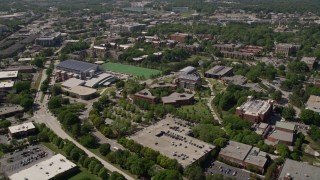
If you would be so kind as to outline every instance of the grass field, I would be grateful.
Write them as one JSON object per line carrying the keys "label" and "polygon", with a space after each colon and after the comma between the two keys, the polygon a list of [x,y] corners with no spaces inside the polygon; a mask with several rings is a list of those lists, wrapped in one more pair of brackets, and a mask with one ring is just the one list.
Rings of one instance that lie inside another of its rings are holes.
{"label": "grass field", "polygon": [[133,66],[131,65],[127,65],[118,63],[114,63],[108,62],[110,63],[106,63],[103,65],[106,70],[114,71],[115,72],[127,74],[135,76],[143,76],[146,78],[150,78],[150,76],[159,74],[162,72],[158,70],[145,68]]}
{"label": "grass field", "polygon": [[68,179],[71,180],[100,180],[100,178],[96,177],[98,176],[93,175],[85,169],[84,168],[80,168],[80,171],[82,172],[80,172],[74,176]]}
{"label": "grass field", "polygon": [[197,102],[193,105],[182,106],[181,108],[177,108],[177,110],[175,114],[176,115],[179,117],[193,121],[197,122],[204,121],[209,121],[213,120],[211,112],[206,103],[206,99],[205,101],[204,99]]}

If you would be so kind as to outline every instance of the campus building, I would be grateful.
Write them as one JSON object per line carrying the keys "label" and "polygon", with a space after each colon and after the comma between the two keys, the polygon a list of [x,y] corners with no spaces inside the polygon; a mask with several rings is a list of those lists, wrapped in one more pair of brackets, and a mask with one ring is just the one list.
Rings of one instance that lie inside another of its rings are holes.
{"label": "campus building", "polygon": [[282,167],[281,167],[279,175],[277,179],[280,180],[318,180],[319,178],[320,167],[313,166],[303,162],[300,162],[289,159],[286,159]]}
{"label": "campus building", "polygon": [[222,77],[221,80],[225,83],[229,84],[242,85],[246,83],[247,83],[247,78],[241,75],[236,75],[234,76],[226,77]]}
{"label": "campus building", "polygon": [[320,98],[319,96],[311,95],[310,96],[306,104],[306,109],[312,110],[312,111],[320,113]]}
{"label": "campus building", "polygon": [[296,125],[288,122],[276,122],[276,124],[274,128],[269,133],[267,139],[272,145],[283,144],[290,146],[292,146],[295,138],[296,129]]}
{"label": "campus building", "polygon": [[266,153],[260,150],[259,148],[233,141],[229,141],[226,147],[222,148],[218,156],[224,160],[234,163],[241,167],[244,167],[253,166],[259,169],[261,174],[263,174],[265,170],[268,160],[266,157]]}
{"label": "campus building", "polygon": [[100,71],[102,70],[102,67],[99,65],[81,61],[73,60],[67,60],[59,63],[56,67],[57,71],[56,72],[57,81],[64,81],[70,78],[76,78],[84,80],[91,78]]}
{"label": "campus building", "polygon": [[296,53],[297,51],[300,47],[300,45],[289,44],[283,43],[279,43],[281,44],[277,44],[275,50],[275,54],[284,55],[282,56],[288,57]]}
{"label": "campus building", "polygon": [[191,90],[192,91],[194,91],[197,87],[201,86],[201,79],[199,75],[195,74],[180,74],[176,80],[176,83],[178,87]]}
{"label": "campus building", "polygon": [[250,96],[248,96],[248,100],[243,104],[239,107],[236,108],[236,115],[240,117],[242,119],[249,121],[253,123],[266,122],[270,116],[272,112],[273,106],[273,101],[269,100],[267,101],[252,99],[252,97]]}
{"label": "campus building", "polygon": [[165,104],[172,105],[178,107],[184,105],[189,105],[194,103],[194,94],[182,93],[177,93],[175,92],[169,95],[170,96],[162,97],[161,99],[164,105]]}
{"label": "campus building", "polygon": [[132,23],[128,24],[115,24],[110,26],[110,30],[113,31],[126,32],[130,32],[139,31],[145,29],[146,25],[144,24],[135,23]]}
{"label": "campus building", "polygon": [[56,46],[61,40],[61,33],[57,32],[52,34],[47,34],[38,38],[35,39],[35,44],[41,46],[48,46],[46,47],[52,46]]}
{"label": "campus building", "polygon": [[210,78],[221,79],[222,77],[231,76],[233,73],[233,68],[230,67],[217,65],[217,66],[214,67],[205,72],[205,77]]}
{"label": "campus building", "polygon": [[13,117],[11,116],[17,115],[23,113],[23,109],[24,111],[23,107],[22,107],[19,105],[8,105],[0,107],[0,119],[4,119],[8,117]]}
{"label": "campus building", "polygon": [[152,104],[155,104],[156,102],[156,97],[152,95],[152,94],[149,90],[145,89],[143,90],[142,90],[134,94],[133,97],[134,100],[145,100]]}
{"label": "campus building", "polygon": [[73,173],[78,171],[78,169],[77,165],[72,162],[62,155],[61,154],[57,154],[46,160],[38,163],[32,166],[17,172],[13,174],[8,177],[9,180],[42,180],[63,179],[68,179],[65,177],[69,177],[71,173],[72,175]]}
{"label": "campus building", "polygon": [[8,127],[8,131],[10,136],[13,137],[17,138],[24,137],[25,137],[32,134],[36,132],[36,128],[32,122],[27,122],[29,123],[25,123],[13,126]]}
{"label": "campus building", "polygon": [[307,64],[308,67],[310,71],[314,69],[316,65],[316,62],[317,58],[315,57],[302,57],[301,61]]}
{"label": "campus building", "polygon": [[189,39],[191,39],[191,35],[189,34],[176,32],[176,33],[170,35],[169,39],[175,41],[182,43]]}

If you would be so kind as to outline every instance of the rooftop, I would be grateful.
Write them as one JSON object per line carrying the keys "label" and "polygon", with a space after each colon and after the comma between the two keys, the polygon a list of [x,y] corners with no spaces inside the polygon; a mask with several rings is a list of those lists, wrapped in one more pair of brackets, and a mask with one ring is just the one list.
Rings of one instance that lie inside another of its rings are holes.
{"label": "rooftop", "polygon": [[149,90],[145,89],[140,91],[136,93],[135,92],[135,96],[145,97],[153,99],[157,98],[156,97],[152,95],[152,94]]}
{"label": "rooftop", "polygon": [[238,85],[242,85],[246,83],[247,82],[247,78],[241,75],[234,75],[236,76],[226,77],[222,77],[222,80],[227,81],[230,83]]}
{"label": "rooftop", "polygon": [[287,129],[293,131],[295,130],[296,125],[288,122],[283,122],[277,121],[275,127],[278,128]]}
{"label": "rooftop", "polygon": [[57,175],[61,174],[75,167],[76,167],[76,165],[61,154],[58,154],[53,156],[49,159],[38,163],[26,169],[20,171],[16,173],[9,176],[9,179],[14,180],[45,180],[52,179]]}
{"label": "rooftop", "polygon": [[241,143],[233,141],[229,141],[229,142],[226,147],[222,148],[220,152],[220,155],[222,155],[236,159],[243,161],[244,161],[246,157],[250,151],[252,147],[251,145],[248,145]]}
{"label": "rooftop", "polygon": [[223,75],[227,73],[233,69],[233,68],[225,66],[220,66],[218,65],[212,68],[207,71],[206,70],[206,74],[219,75]]}
{"label": "rooftop", "polygon": [[95,93],[96,93],[96,89],[94,89],[82,86],[74,86],[76,87],[72,87],[68,90],[66,90],[72,93],[74,93],[80,96],[84,96],[91,95]]}
{"label": "rooftop", "polygon": [[86,81],[85,86],[90,87],[94,87],[100,84],[103,84],[104,83],[111,78],[115,77],[114,76],[110,74],[106,73],[101,73],[103,74],[96,75],[90,79]]}
{"label": "rooftop", "polygon": [[293,140],[294,134],[291,132],[287,132],[279,130],[274,130],[270,132],[269,137],[279,140],[289,142],[293,142]]}
{"label": "rooftop", "polygon": [[9,130],[12,134],[22,132],[27,131],[31,129],[35,129],[35,127],[33,123],[31,122],[27,122],[29,123],[25,123],[13,126],[8,127]]}
{"label": "rooftop", "polygon": [[281,172],[278,178],[278,180],[284,180],[285,177],[288,176],[295,180],[300,180],[304,179],[309,180],[318,180],[319,178],[319,176],[320,168],[315,166],[310,165],[306,163],[295,161],[290,159],[286,159],[284,164],[281,170]]}
{"label": "rooftop", "polygon": [[161,99],[163,103],[174,103],[178,101],[184,100],[188,100],[193,98],[194,96],[194,94],[183,93],[179,93],[175,92],[169,95],[170,96],[162,97]]}
{"label": "rooftop", "polygon": [[311,95],[310,96],[306,104],[307,107],[306,108],[316,112],[319,112],[320,114],[320,98],[319,96]]}
{"label": "rooftop", "polygon": [[200,76],[199,76],[195,74],[180,74],[179,77],[179,79],[183,79],[188,80],[196,81],[200,80]]}
{"label": "rooftop", "polygon": [[19,105],[15,105],[13,106],[6,106],[0,107],[0,115],[4,115],[10,113],[16,112],[18,111],[22,111],[23,109],[24,108]]}
{"label": "rooftop", "polygon": [[259,148],[255,147],[253,147],[249,153],[245,160],[245,163],[247,163],[258,166],[259,167],[263,167],[265,166],[267,162],[266,153],[261,151],[260,150]]}
{"label": "rooftop", "polygon": [[133,135],[129,138],[137,142],[155,150],[159,151],[160,153],[177,160],[181,164],[185,167],[191,164],[215,148],[216,147],[212,145],[187,135],[191,129],[189,122],[179,119],[168,116],[166,118],[152,125],[147,127]]}
{"label": "rooftop", "polygon": [[74,60],[68,60],[60,62],[57,66],[57,68],[63,68],[61,69],[67,68],[65,69],[70,69],[78,71],[83,72],[90,70],[93,68],[97,67],[98,65],[86,62]]}
{"label": "rooftop", "polygon": [[153,84],[149,87],[152,89],[162,87],[168,87],[175,88],[176,86],[176,85],[169,83],[162,82],[158,82],[158,83]]}
{"label": "rooftop", "polygon": [[236,108],[239,109],[243,112],[243,113],[251,115],[257,115],[266,113],[271,107],[270,101],[257,100],[255,99],[253,100],[249,100],[243,104],[239,107]]}
{"label": "rooftop", "polygon": [[71,78],[65,81],[61,84],[64,88],[65,87],[69,88],[77,86],[82,85],[84,84],[84,80],[82,80],[75,78]]}
{"label": "rooftop", "polygon": [[307,64],[314,64],[317,58],[315,57],[304,57],[300,60],[306,63]]}
{"label": "rooftop", "polygon": [[0,71],[0,79],[16,78],[17,78],[18,72],[19,71]]}
{"label": "rooftop", "polygon": [[195,67],[191,66],[188,66],[184,68],[180,70],[179,69],[179,73],[183,73],[188,74],[195,72],[197,69]]}
{"label": "rooftop", "polygon": [[3,88],[12,88],[14,85],[14,81],[8,80],[10,81],[0,81],[0,89]]}

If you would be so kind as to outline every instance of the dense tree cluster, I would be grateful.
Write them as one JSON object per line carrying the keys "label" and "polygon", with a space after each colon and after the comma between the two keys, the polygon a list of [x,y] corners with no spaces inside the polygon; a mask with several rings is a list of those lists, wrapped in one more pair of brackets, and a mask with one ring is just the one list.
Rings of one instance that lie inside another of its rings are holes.
{"label": "dense tree cluster", "polygon": [[67,44],[61,51],[62,54],[66,54],[71,53],[75,51],[79,51],[87,49],[90,47],[88,43],[83,41],[79,41],[79,42]]}

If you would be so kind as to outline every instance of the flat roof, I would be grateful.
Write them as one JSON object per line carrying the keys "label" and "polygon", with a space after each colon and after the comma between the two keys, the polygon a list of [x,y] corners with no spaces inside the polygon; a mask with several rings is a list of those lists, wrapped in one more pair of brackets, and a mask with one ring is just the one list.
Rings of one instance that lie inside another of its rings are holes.
{"label": "flat roof", "polygon": [[63,68],[70,69],[78,71],[83,72],[90,70],[93,68],[97,67],[98,65],[82,61],[72,60],[67,60],[60,62],[57,66],[57,68]]}
{"label": "flat roof", "polygon": [[311,95],[310,96],[306,104],[307,107],[305,108],[316,112],[319,112],[320,114],[320,98],[319,96]]}
{"label": "flat roof", "polygon": [[278,178],[278,180],[284,180],[285,177],[288,176],[295,180],[300,180],[304,179],[309,180],[318,180],[319,178],[319,176],[320,168],[315,166],[310,165],[307,163],[300,162],[289,159],[286,159],[284,164],[282,167],[281,172]]}
{"label": "flat roof", "polygon": [[206,70],[206,74],[219,75],[223,75],[227,73],[233,69],[233,68],[230,67],[217,65],[218,66],[216,66],[212,68],[207,71]]}
{"label": "flat roof", "polygon": [[161,99],[163,103],[174,103],[178,101],[184,100],[188,100],[194,98],[194,94],[183,93],[179,93],[175,92],[169,95],[170,96],[162,97]]}
{"label": "flat roof", "polygon": [[84,84],[84,80],[79,79],[75,78],[71,78],[65,81],[61,84],[64,88],[65,87],[69,88],[77,86],[82,85]]}
{"label": "flat roof", "polygon": [[291,132],[287,132],[279,130],[274,130],[270,132],[269,137],[279,140],[283,141],[292,142],[293,142],[293,138],[294,134]]}
{"label": "flat roof", "polygon": [[163,87],[169,87],[174,88],[177,86],[174,84],[162,82],[157,82],[159,83],[152,84],[150,87],[151,89]]}
{"label": "flat roof", "polygon": [[241,75],[234,75],[236,76],[226,77],[222,77],[222,80],[229,81],[229,83],[235,84],[238,85],[243,85],[247,80],[247,78]]}
{"label": "flat roof", "polygon": [[256,115],[263,114],[267,112],[271,107],[271,106],[269,102],[270,101],[266,101],[253,99],[254,100],[249,100],[243,104],[239,107],[236,108],[239,109],[245,114],[254,115]]}
{"label": "flat roof", "polygon": [[8,129],[12,134],[22,132],[27,131],[31,129],[35,129],[35,127],[33,123],[31,122],[27,122],[29,123],[25,123],[13,126],[8,127]]}
{"label": "flat roof", "polygon": [[241,143],[234,141],[229,141],[226,147],[222,148],[219,154],[222,155],[232,158],[242,161],[244,160],[250,151],[252,147],[253,146]]}
{"label": "flat roof", "polygon": [[152,125],[145,128],[137,132],[129,138],[137,142],[155,150],[165,155],[170,158],[176,159],[181,165],[185,167],[191,164],[215,148],[215,146],[207,143],[187,135],[191,130],[190,123],[186,121],[176,118],[170,116],[166,116],[165,118]]}
{"label": "flat roof", "polygon": [[31,61],[35,58],[19,58],[18,61],[19,62]]}
{"label": "flat roof", "polygon": [[3,88],[12,88],[14,85],[14,81],[9,81],[11,80],[7,81],[0,81],[0,89]]}
{"label": "flat roof", "polygon": [[14,180],[46,180],[51,179],[57,175],[61,174],[77,166],[75,164],[67,159],[67,158],[60,154],[57,154],[46,160],[38,163],[26,169],[20,171],[16,173],[9,176],[9,179]]}
{"label": "flat roof", "polygon": [[306,63],[307,64],[314,64],[317,58],[315,57],[302,57],[301,61]]}
{"label": "flat roof", "polygon": [[0,71],[0,79],[15,78],[17,78],[18,74],[18,71]]}
{"label": "flat roof", "polygon": [[96,93],[96,89],[86,87],[82,86],[74,86],[76,87],[72,87],[66,90],[72,93],[74,93],[78,95],[83,96],[91,95],[95,93]]}
{"label": "flat roof", "polygon": [[277,121],[275,126],[280,128],[287,129],[293,131],[295,130],[296,125],[288,122],[283,122]]}
{"label": "flat roof", "polygon": [[145,89],[142,90],[134,94],[136,96],[143,97],[152,98],[152,99],[156,98],[156,97],[152,95],[152,94],[149,90]]}
{"label": "flat roof", "polygon": [[255,147],[253,147],[247,156],[244,162],[247,163],[258,166],[259,167],[263,167],[265,166],[267,162],[266,153],[261,151],[260,150],[259,148]]}
{"label": "flat roof", "polygon": [[0,107],[0,115],[4,115],[10,113],[16,112],[18,111],[22,111],[23,109],[24,108],[19,105],[14,105],[12,106],[6,106]]}

